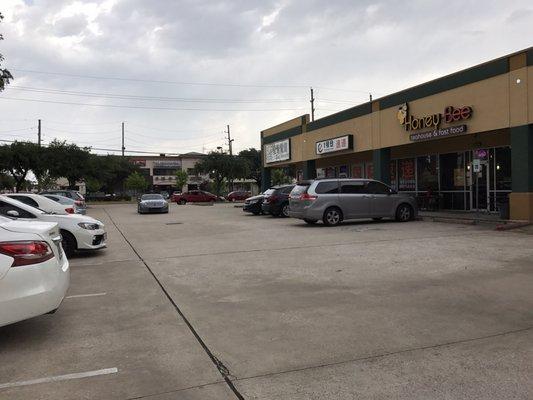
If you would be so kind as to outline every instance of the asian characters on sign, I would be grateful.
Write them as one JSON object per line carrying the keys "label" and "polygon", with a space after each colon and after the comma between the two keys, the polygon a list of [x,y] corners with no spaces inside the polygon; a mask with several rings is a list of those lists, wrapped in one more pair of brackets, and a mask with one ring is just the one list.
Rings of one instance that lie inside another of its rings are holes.
{"label": "asian characters on sign", "polygon": [[353,143],[352,134],[326,140],[317,142],[316,145],[316,153],[317,155],[333,152],[350,149],[353,147]]}
{"label": "asian characters on sign", "polygon": [[398,164],[399,186],[399,190],[409,191],[410,190],[416,190],[415,162],[415,160],[411,158],[412,159],[405,159],[399,160]]}
{"label": "asian characters on sign", "polygon": [[284,140],[264,145],[265,153],[265,157],[266,163],[270,163],[288,160],[290,159],[290,143],[289,139]]}

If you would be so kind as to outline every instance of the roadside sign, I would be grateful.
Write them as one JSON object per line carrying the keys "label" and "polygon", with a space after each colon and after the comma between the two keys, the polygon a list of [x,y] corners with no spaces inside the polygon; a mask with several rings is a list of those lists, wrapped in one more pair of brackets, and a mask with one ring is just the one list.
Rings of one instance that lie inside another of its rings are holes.
{"label": "roadside sign", "polygon": [[481,171],[481,160],[477,159],[474,159],[473,162],[472,166],[474,174],[475,173],[477,173]]}

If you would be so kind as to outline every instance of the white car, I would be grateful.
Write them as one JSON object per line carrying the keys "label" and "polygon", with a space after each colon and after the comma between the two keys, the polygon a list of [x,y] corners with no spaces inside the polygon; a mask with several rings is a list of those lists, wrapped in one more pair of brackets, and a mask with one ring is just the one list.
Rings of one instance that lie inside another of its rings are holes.
{"label": "white car", "polygon": [[40,209],[45,212],[59,214],[71,214],[75,213],[75,209],[73,206],[63,205],[46,197],[45,196],[31,193],[10,193],[4,195],[9,197],[31,206]]}
{"label": "white car", "polygon": [[80,201],[74,200],[74,199],[59,195],[51,194],[45,194],[41,195],[60,204],[66,207],[74,209],[74,213],[78,214],[82,214],[85,215],[86,213],[86,207],[81,206],[79,205]]}
{"label": "white car", "polygon": [[77,250],[97,250],[105,247],[107,238],[104,224],[94,218],[77,214],[60,215],[47,213],[41,210],[4,195],[0,195],[0,215],[27,221],[38,221],[55,222],[58,224],[62,238],[62,243],[65,253],[69,256]]}
{"label": "white car", "polygon": [[30,222],[13,220],[0,216],[0,326],[6,325],[41,315],[54,312],[61,304],[69,287],[70,279],[69,263],[61,246],[61,238],[57,223],[45,222]]}

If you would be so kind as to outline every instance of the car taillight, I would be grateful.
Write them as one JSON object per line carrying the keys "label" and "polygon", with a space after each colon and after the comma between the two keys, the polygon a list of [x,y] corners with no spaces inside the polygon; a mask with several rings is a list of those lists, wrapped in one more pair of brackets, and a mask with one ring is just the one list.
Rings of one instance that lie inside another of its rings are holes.
{"label": "car taillight", "polygon": [[302,193],[299,198],[300,200],[304,200],[313,201],[317,199],[317,196],[310,195],[307,193]]}
{"label": "car taillight", "polygon": [[69,214],[73,214],[75,212],[74,208],[72,208],[68,207],[70,208],[65,208],[65,211]]}
{"label": "car taillight", "polygon": [[14,258],[12,266],[13,267],[30,265],[40,263],[55,257],[49,245],[43,241],[15,241],[13,242],[0,242],[0,253]]}

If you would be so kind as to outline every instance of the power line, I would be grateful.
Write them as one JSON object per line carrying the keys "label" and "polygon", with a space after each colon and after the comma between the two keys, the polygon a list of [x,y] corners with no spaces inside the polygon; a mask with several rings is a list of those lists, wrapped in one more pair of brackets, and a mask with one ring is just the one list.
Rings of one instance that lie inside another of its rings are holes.
{"label": "power line", "polygon": [[37,88],[21,86],[9,86],[8,90],[16,90],[40,93],[67,95],[72,96],[120,99],[147,100],[154,101],[179,102],[206,103],[242,103],[246,104],[251,103],[274,103],[299,102],[305,100],[300,98],[278,99],[243,99],[221,98],[193,98],[175,97],[149,96],[122,94],[95,92],[88,92],[65,90],[45,88]]}
{"label": "power line", "polygon": [[34,99],[16,98],[1,96],[0,100],[9,100],[33,102],[56,104],[70,105],[89,106],[93,107],[116,108],[141,109],[154,110],[183,111],[197,111],[220,112],[257,112],[280,111],[296,111],[303,110],[303,108],[290,108],[268,109],[220,109],[186,108],[175,108],[159,107],[137,106],[120,105],[102,104],[81,103],[45,100]]}
{"label": "power line", "polygon": [[[176,81],[164,80],[157,80],[134,78],[130,78],[106,76],[98,76],[46,71],[42,71],[23,69],[10,68],[11,71],[58,76],[66,76],[86,79],[107,80],[126,81],[152,83],[181,85],[198,86],[238,87],[253,88],[309,88],[310,84],[258,84],[247,84],[225,83],[199,82]],[[369,94],[369,90],[361,90],[341,88],[334,88],[314,85],[318,89],[336,91],[357,92]]]}

